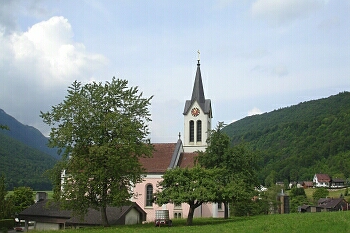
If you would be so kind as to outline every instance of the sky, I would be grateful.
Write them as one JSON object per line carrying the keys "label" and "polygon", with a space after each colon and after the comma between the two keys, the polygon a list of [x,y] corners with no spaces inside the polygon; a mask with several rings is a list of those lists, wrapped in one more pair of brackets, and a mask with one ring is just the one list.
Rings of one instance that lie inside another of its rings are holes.
{"label": "sky", "polygon": [[268,112],[307,101],[328,97],[350,89],[350,0],[214,0],[172,1],[164,0],[152,1],[112,0],[108,1],[86,0],[48,0],[0,0],[0,108],[24,124],[34,126],[47,136],[50,129],[39,116],[41,111],[45,112],[63,101],[69,87],[75,79],[83,83],[109,81],[114,77],[128,80],[130,87],[137,86],[146,98],[153,95],[150,109],[152,120],[150,127],[152,142],[176,142],[179,132],[183,134],[184,123],[182,114],[186,100],[191,98],[199,49],[202,75],[205,97],[212,100],[213,117],[212,126],[222,121],[227,124],[251,115]]}

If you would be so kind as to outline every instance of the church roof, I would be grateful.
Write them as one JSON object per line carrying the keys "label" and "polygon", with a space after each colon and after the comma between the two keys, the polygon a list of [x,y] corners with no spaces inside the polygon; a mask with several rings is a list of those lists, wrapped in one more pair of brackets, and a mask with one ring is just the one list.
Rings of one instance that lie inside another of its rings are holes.
{"label": "church roof", "polygon": [[194,167],[195,163],[195,157],[198,156],[198,153],[192,152],[194,153],[182,153],[179,161],[179,167],[184,168],[190,168]]}
{"label": "church roof", "polygon": [[182,142],[180,139],[175,143],[153,143],[154,149],[153,156],[149,158],[140,158],[140,162],[147,173],[163,174],[168,169],[179,167],[185,168],[186,167],[193,167],[195,157],[199,154],[195,153],[183,153]]}
{"label": "church roof", "polygon": [[153,156],[149,158],[140,158],[139,160],[142,165],[148,174],[149,173],[163,173],[167,170],[169,166],[177,143],[154,143],[153,145],[154,147]]}
{"label": "church roof", "polygon": [[205,99],[204,91],[203,86],[200,68],[200,63],[198,59],[198,61],[196,75],[194,84],[192,94],[191,100],[186,100],[185,106],[183,114],[186,115],[193,104],[196,101],[204,112],[206,114],[210,114],[210,118],[211,116],[211,100],[209,99]]}

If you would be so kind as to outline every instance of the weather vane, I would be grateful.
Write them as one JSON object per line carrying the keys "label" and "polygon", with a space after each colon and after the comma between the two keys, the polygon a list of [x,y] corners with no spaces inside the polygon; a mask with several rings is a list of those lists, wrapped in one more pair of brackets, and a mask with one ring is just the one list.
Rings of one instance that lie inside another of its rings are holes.
{"label": "weather vane", "polygon": [[197,51],[198,55],[198,61],[200,61],[200,51],[199,50]]}

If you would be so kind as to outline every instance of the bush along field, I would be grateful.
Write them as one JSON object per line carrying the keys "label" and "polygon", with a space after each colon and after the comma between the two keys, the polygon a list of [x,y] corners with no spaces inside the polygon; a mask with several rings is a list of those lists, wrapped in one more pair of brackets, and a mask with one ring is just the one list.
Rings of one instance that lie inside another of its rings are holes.
{"label": "bush along field", "polygon": [[272,215],[263,215],[248,217],[236,217],[228,219],[207,219],[195,218],[193,222],[193,226],[186,226],[186,219],[174,220],[172,227],[155,227],[153,223],[127,226],[121,226],[101,227],[64,230],[64,233],[78,233],[82,232],[87,233],[108,233],[117,232],[124,233],[141,232],[145,233],[172,232],[176,233],[185,232],[196,232],[205,233],[222,232],[257,233],[261,232],[278,233],[285,232],[312,233],[335,232],[339,233],[346,232],[350,232],[350,211],[346,211],[342,212],[331,212],[309,213],[278,214]]}

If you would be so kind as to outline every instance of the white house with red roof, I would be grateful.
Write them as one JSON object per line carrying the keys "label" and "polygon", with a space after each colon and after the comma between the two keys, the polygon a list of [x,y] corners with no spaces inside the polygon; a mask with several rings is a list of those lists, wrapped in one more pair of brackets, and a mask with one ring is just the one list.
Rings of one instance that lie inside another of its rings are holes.
{"label": "white house with red roof", "polygon": [[[184,140],[178,139],[177,143],[155,143],[154,148],[153,157],[149,158],[141,158],[140,161],[146,171],[145,177],[142,183],[136,184],[133,191],[134,195],[131,200],[135,202],[145,210],[147,214],[147,221],[155,221],[155,210],[169,210],[169,218],[187,218],[189,207],[187,204],[183,203],[179,205],[175,205],[171,203],[161,206],[159,206],[153,202],[153,194],[159,189],[158,182],[162,180],[162,175],[169,169],[177,167],[193,167],[194,163],[194,159],[197,155],[196,151],[204,151],[208,145],[206,143],[208,135],[207,133],[211,128],[212,111],[210,99],[205,99],[200,68],[200,60],[198,60],[196,75],[191,99],[186,101],[183,113],[184,117]],[[216,203],[206,203],[196,209],[194,217],[224,217],[224,210]]]}
{"label": "white house with red roof", "polygon": [[315,183],[315,187],[330,187],[331,177],[330,179],[329,175],[325,174],[315,174],[313,180],[314,185]]}

